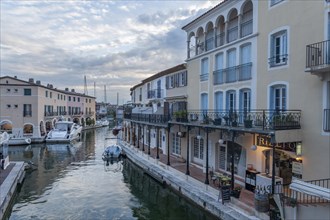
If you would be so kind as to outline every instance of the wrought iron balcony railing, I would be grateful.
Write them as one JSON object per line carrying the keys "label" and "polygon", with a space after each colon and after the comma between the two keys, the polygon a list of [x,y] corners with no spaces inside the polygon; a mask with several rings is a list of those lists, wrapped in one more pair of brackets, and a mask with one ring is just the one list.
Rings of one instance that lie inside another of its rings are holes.
{"label": "wrought iron balcony railing", "polygon": [[330,65],[330,40],[326,40],[328,41],[324,41],[312,44],[306,46],[306,68],[313,68],[322,66],[326,65]]}
{"label": "wrought iron balcony railing", "polygon": [[132,113],[126,113],[128,112],[124,113],[124,118],[127,119],[135,121],[145,122],[149,123],[158,124],[165,124],[169,122],[170,118],[170,116],[163,115],[157,114],[150,114]]}
{"label": "wrought iron balcony railing", "polygon": [[241,110],[230,110],[232,111],[224,110],[191,110],[189,111],[183,111],[180,114],[176,113],[172,115],[146,114],[139,114],[126,112],[124,115],[125,119],[150,123],[160,123],[165,124],[169,122],[173,123],[175,122],[186,123],[193,125],[215,126],[224,127],[239,127],[251,129],[272,130],[277,130],[300,129],[301,110],[251,110],[247,111]]}
{"label": "wrought iron balcony railing", "polygon": [[252,78],[252,62],[248,63],[247,63],[232,67],[231,67],[224,69],[217,70],[213,72],[213,84],[216,85],[222,84],[225,83],[233,83],[233,82],[249,80]]}

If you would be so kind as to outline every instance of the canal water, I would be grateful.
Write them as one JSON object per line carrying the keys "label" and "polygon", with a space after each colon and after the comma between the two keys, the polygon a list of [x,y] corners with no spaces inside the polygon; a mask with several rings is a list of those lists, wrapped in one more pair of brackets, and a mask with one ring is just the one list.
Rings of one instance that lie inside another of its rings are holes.
{"label": "canal water", "polygon": [[105,219],[120,219],[127,220],[131,219],[148,220],[211,220],[216,218],[163,186],[147,175],[138,167],[127,159],[107,166],[101,158],[104,147],[116,141],[115,139],[104,139],[112,136],[110,128],[105,127],[94,130],[88,130],[83,133],[81,142],[70,145],[59,144],[55,145],[41,144],[26,146],[9,146],[10,161],[24,161],[32,163],[31,170],[27,172],[25,179],[17,194],[9,212],[8,211],[4,219],[78,219],[90,220]]}

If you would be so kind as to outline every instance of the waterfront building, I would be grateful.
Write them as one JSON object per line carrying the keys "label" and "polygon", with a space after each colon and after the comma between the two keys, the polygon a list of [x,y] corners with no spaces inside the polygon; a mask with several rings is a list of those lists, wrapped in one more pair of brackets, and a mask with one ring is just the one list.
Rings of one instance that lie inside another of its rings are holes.
{"label": "waterfront building", "polygon": [[[145,79],[140,83],[131,88],[131,95],[132,99],[130,105],[131,107],[129,113],[125,117],[126,121],[125,128],[125,135],[130,142],[135,145],[144,150],[148,150],[150,154],[150,148],[155,148],[157,145],[157,153],[160,149],[164,154],[169,154],[168,123],[170,115],[174,112],[186,109],[187,91],[187,73],[185,64],[180,64],[155,74]],[[177,156],[181,156],[181,153],[177,152]],[[149,148],[145,149],[145,144]],[[175,148],[170,149],[174,152]],[[129,129],[132,129],[131,133]]]}
{"label": "waterfront building", "polygon": [[[271,193],[281,193],[299,203],[325,203],[324,197],[304,193],[295,188],[293,193],[288,189],[293,180],[308,182],[318,186],[329,188],[330,184],[329,168],[330,142],[330,29],[330,1],[319,1],[301,2],[284,0],[257,1],[253,0],[225,0],[181,28],[187,33],[187,51],[186,68],[187,72],[184,101],[176,106],[171,103],[170,90],[166,90],[164,106],[169,105],[169,111],[162,114],[170,119],[161,126],[167,126],[165,138],[167,145],[164,152],[182,158],[187,164],[186,174],[189,174],[189,163],[204,170],[206,185],[212,176],[216,172],[231,176],[231,189],[237,184],[253,192],[257,186],[265,187]],[[149,120],[153,113],[142,120],[127,117],[127,122],[137,125],[144,123],[155,128],[161,124]],[[299,206],[300,213],[292,212],[290,218],[308,217],[308,208]],[[329,204],[317,207],[319,215],[325,217]],[[145,88],[145,84],[141,83],[132,90]]]}
{"label": "waterfront building", "polygon": [[42,85],[39,80],[35,81],[31,77],[27,82],[16,77],[5,76],[0,78],[0,100],[1,104],[0,111],[0,120],[1,130],[5,130],[13,136],[18,137],[30,137],[33,142],[42,142],[48,131],[52,129],[56,121],[63,120],[73,121],[83,125],[89,120],[95,119],[95,97],[90,96],[78,93],[73,89],[70,90],[66,88],[62,90],[55,88],[52,84]]}

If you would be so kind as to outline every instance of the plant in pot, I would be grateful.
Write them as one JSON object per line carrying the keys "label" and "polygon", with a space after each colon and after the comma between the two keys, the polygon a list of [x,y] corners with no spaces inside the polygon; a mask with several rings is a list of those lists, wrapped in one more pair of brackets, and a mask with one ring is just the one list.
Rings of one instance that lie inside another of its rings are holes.
{"label": "plant in pot", "polygon": [[244,123],[245,128],[252,128],[252,124],[253,120],[251,119],[251,115],[250,114],[245,118]]}
{"label": "plant in pot", "polygon": [[240,195],[242,188],[241,186],[238,186],[234,187],[235,188],[231,191],[231,195],[236,198],[239,198],[240,196]]}
{"label": "plant in pot", "polygon": [[174,112],[174,116],[175,116],[177,122],[186,122],[187,120],[187,111],[183,110],[179,111]]}
{"label": "plant in pot", "polygon": [[213,124],[216,125],[221,125],[222,122],[222,118],[218,116],[215,116],[217,117],[213,120]]}

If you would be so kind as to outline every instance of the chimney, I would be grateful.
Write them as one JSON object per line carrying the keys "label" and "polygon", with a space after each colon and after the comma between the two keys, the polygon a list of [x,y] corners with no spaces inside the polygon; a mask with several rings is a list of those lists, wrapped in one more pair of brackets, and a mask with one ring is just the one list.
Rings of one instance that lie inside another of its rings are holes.
{"label": "chimney", "polygon": [[65,91],[69,91],[69,88],[65,88]]}
{"label": "chimney", "polygon": [[34,79],[33,78],[29,78],[29,83],[34,83]]}
{"label": "chimney", "polygon": [[51,83],[50,86],[51,90],[53,87],[53,85]]}
{"label": "chimney", "polygon": [[41,85],[41,81],[39,80],[37,80],[36,83],[37,85]]}
{"label": "chimney", "polygon": [[73,89],[71,89],[71,92],[75,92],[75,90]]}

